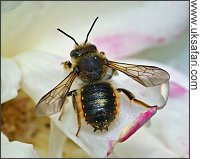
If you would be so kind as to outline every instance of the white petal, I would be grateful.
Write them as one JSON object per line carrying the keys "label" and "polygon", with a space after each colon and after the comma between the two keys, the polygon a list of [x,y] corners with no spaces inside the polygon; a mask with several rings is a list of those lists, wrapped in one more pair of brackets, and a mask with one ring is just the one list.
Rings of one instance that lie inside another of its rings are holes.
{"label": "white petal", "polygon": [[21,73],[20,69],[16,63],[12,60],[7,58],[1,58],[1,103],[3,103],[17,96],[18,93],[17,92],[20,86],[19,86],[21,78]]}
{"label": "white petal", "polygon": [[62,156],[64,145],[67,137],[61,130],[57,128],[55,124],[51,121],[50,131],[49,142],[49,150],[48,157],[53,158],[61,158]]}
{"label": "white petal", "polygon": [[4,158],[38,158],[38,157],[36,153],[31,144],[27,144],[17,141],[15,141],[9,142],[8,138],[2,133],[1,134],[1,157]]}
{"label": "white petal", "polygon": [[161,112],[157,113],[157,116],[151,120],[152,124],[148,131],[150,131],[156,136],[168,147],[175,153],[179,155],[179,157],[189,157],[189,92],[187,92],[183,95],[175,98],[171,97],[169,99],[165,109],[164,108]]}
{"label": "white petal", "polygon": [[54,87],[62,80],[64,79],[69,72],[65,70],[64,71],[63,65],[60,64],[65,61],[67,60],[65,59],[49,53],[32,51],[27,53],[17,55],[14,58],[19,65],[21,69],[23,74],[23,78],[21,84],[22,87],[25,92],[32,97],[32,99],[36,102],[38,102],[40,98],[44,95]]}

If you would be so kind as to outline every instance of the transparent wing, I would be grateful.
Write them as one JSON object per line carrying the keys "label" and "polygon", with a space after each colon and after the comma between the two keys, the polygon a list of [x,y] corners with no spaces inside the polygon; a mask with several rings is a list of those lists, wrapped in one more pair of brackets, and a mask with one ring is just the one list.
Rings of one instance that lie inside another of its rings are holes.
{"label": "transparent wing", "polygon": [[71,86],[76,76],[74,72],[72,72],[62,81],[54,88],[41,98],[37,105],[35,109],[37,115],[51,115],[57,113],[61,110],[66,98],[66,94],[68,93]]}
{"label": "transparent wing", "polygon": [[132,64],[120,63],[112,61],[108,61],[108,62],[107,66],[115,69],[124,73],[133,79],[141,84],[146,87],[151,87],[163,84],[165,81],[169,80],[170,77],[168,72],[160,68],[153,66],[136,65]]}

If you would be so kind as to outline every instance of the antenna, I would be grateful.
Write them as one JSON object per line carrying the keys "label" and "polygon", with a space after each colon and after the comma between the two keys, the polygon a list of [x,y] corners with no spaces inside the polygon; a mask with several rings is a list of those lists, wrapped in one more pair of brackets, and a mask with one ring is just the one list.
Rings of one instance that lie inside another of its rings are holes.
{"label": "antenna", "polygon": [[94,21],[88,33],[87,34],[86,39],[84,43],[86,43],[88,40],[89,35],[94,25],[98,18],[98,16]]}
{"label": "antenna", "polygon": [[74,41],[77,46],[79,46],[79,45],[74,38],[63,31],[61,29],[57,28],[58,32],[59,31]]}

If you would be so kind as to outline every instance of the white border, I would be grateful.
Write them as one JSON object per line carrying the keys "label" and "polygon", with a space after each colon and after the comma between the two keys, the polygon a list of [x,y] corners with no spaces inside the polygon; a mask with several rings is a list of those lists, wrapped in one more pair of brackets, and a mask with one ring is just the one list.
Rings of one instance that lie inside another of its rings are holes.
{"label": "white border", "polygon": [[[197,68],[197,73],[198,71],[197,78],[197,90],[190,90],[190,157],[195,159],[199,158],[200,154],[200,149],[198,145],[199,145],[200,139],[200,101],[200,59],[200,55],[198,55],[198,61],[199,65]],[[198,0],[196,0],[197,6],[197,29],[199,34],[200,34],[200,28],[199,24],[200,18],[200,1]],[[200,46],[199,35],[198,39],[198,51],[200,51]],[[190,19],[191,17],[191,2],[195,0],[190,0]],[[190,26],[191,28],[191,23]],[[191,73],[190,76],[191,78]]]}

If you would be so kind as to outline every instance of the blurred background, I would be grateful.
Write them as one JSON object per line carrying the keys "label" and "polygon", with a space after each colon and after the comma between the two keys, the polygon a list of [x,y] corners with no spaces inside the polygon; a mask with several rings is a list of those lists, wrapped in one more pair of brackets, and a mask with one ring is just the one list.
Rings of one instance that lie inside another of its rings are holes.
{"label": "blurred background", "polygon": [[[103,50],[111,58],[118,58],[126,56],[131,56],[137,54],[136,58],[144,58],[158,61],[175,66],[180,69],[188,75],[188,33],[189,19],[188,2],[146,2],[140,1],[142,2],[2,2],[2,55],[8,56],[34,48],[40,50],[63,55],[67,58],[69,58],[69,53],[74,43],[55,29],[60,28],[72,36],[79,42],[84,41],[87,33],[94,19],[98,16],[99,18],[95,26],[90,35],[89,40],[90,41],[98,46],[99,50]],[[8,47],[11,43],[13,47]]]}

